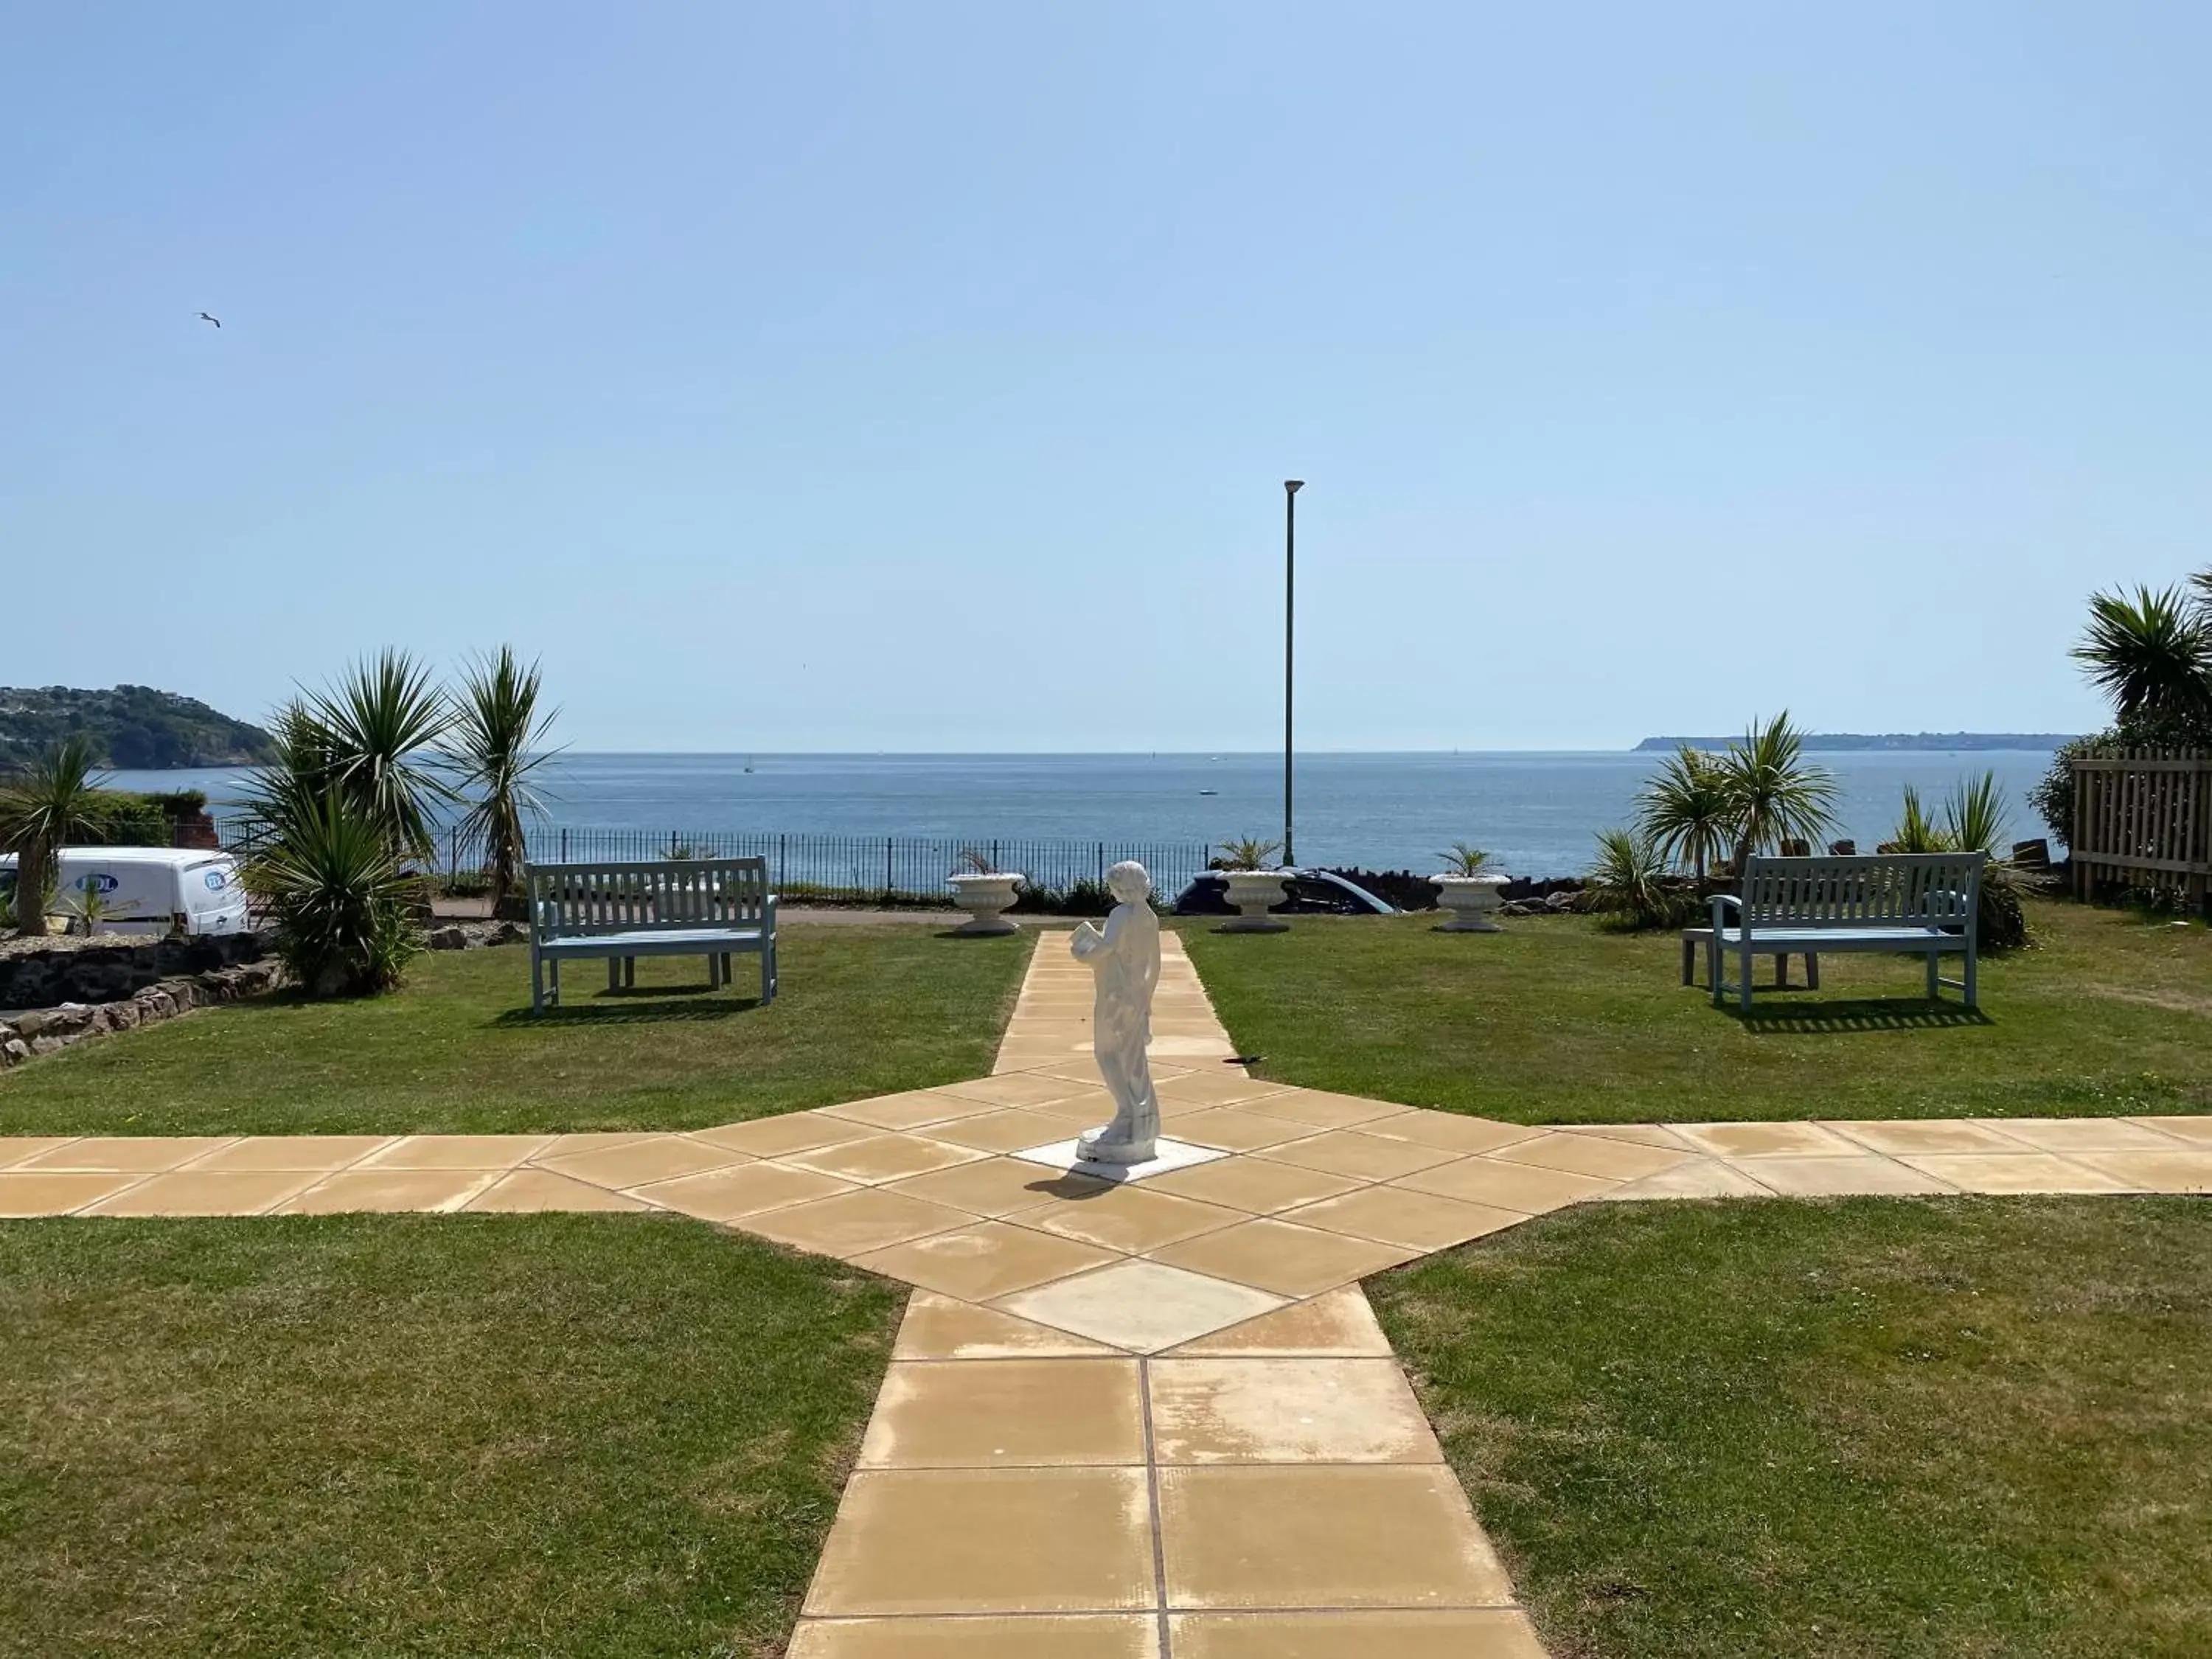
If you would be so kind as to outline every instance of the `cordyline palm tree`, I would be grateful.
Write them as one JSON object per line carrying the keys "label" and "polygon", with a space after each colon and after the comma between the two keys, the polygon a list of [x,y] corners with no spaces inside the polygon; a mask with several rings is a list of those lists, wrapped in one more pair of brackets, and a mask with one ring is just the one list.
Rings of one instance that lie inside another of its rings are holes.
{"label": "cordyline palm tree", "polygon": [[2090,602],[2090,623],[2082,640],[2071,652],[2092,682],[2110,698],[2121,721],[2181,720],[2212,714],[2212,569],[2191,579],[2199,593],[2192,598],[2176,586],[2160,591],[2139,586],[2132,597],[2120,592],[2094,594]]}
{"label": "cordyline palm tree", "polygon": [[1720,775],[1735,838],[1735,867],[1740,873],[1752,854],[1784,839],[1820,840],[1833,828],[1838,787],[1831,773],[1804,762],[1802,735],[1791,726],[1786,709],[1763,725],[1755,720],[1741,741],[1732,744],[1720,763]]}
{"label": "cordyline palm tree", "polygon": [[73,837],[88,833],[94,827],[90,808],[101,781],[94,775],[97,750],[87,737],[73,734],[44,754],[26,772],[0,790],[0,844],[17,854],[14,905],[18,936],[40,937],[46,933],[46,900],[58,879],[59,850]]}
{"label": "cordyline palm tree", "polygon": [[527,855],[526,820],[544,816],[544,804],[532,786],[532,774],[556,752],[543,746],[558,709],[539,712],[540,674],[537,663],[521,665],[511,647],[502,646],[495,655],[470,665],[454,708],[453,724],[440,753],[463,794],[473,797],[459,826],[461,836],[471,845],[481,840],[485,848],[494,915],[516,886]]}
{"label": "cordyline palm tree", "polygon": [[1734,809],[1727,784],[1723,761],[1685,744],[1658,769],[1637,796],[1637,826],[1664,860],[1692,866],[1700,884],[1706,878],[1709,863],[1726,854],[1735,827]]}
{"label": "cordyline palm tree", "polygon": [[453,710],[427,669],[404,653],[389,649],[354,666],[334,687],[307,699],[307,747],[319,746],[324,760],[320,787],[340,793],[365,815],[397,859],[428,858],[434,852],[434,810],[458,798],[427,761],[453,725]]}

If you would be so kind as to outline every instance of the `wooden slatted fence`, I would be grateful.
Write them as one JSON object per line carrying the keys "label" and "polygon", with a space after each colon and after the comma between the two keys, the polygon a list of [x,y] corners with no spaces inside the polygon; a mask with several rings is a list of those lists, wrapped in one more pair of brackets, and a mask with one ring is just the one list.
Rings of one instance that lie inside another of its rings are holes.
{"label": "wooden slatted fence", "polygon": [[2092,898],[2100,887],[2116,884],[2174,890],[2201,905],[2212,892],[2212,754],[2161,750],[2129,750],[2075,758],[2072,763],[2075,783],[2074,832],[2069,840],[2076,896]]}

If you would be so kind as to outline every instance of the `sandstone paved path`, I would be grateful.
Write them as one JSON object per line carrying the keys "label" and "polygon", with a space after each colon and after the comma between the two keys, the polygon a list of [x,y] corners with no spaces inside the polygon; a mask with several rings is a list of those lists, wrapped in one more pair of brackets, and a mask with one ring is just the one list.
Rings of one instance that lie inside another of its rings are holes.
{"label": "sandstone paved path", "polygon": [[801,1659],[1532,1659],[1543,1653],[1357,1286],[1360,1278],[1577,1201],[1705,1196],[2212,1191],[2212,1117],[1525,1127],[1258,1081],[1243,1072],[1179,942],[1169,935],[1152,1048],[1169,1134],[1224,1156],[1121,1188],[1066,1176],[1011,1155],[1070,1137],[1111,1114],[1089,1049],[1089,976],[1054,933],[1041,938],[993,1075],[942,1087],[686,1133],[495,1136],[0,1139],[0,1216],[250,1215],[366,1211],[670,1210],[843,1259],[918,1287],[791,1651]]}

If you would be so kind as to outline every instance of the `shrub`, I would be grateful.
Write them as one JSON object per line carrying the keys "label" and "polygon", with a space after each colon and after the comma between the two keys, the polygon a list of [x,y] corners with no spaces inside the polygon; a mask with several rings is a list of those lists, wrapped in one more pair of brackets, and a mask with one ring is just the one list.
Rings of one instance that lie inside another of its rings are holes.
{"label": "shrub", "polygon": [[1222,843],[1219,854],[1208,864],[1211,869],[1231,872],[1252,872],[1269,867],[1267,860],[1280,849],[1281,842],[1245,839]]}
{"label": "shrub", "polygon": [[1443,873],[1470,878],[1481,872],[1489,866],[1492,854],[1486,849],[1476,848],[1463,841],[1454,842],[1449,851],[1439,855]]}
{"label": "shrub", "polygon": [[1698,898],[1693,890],[1669,878],[1668,861],[1649,835],[1625,829],[1602,830],[1597,836],[1597,856],[1588,874],[1583,901],[1585,908],[1610,918],[1614,925],[1628,932],[1684,926],[1698,911]]}
{"label": "shrub", "polygon": [[316,802],[301,802],[273,842],[248,861],[242,872],[248,890],[266,904],[276,922],[275,950],[308,996],[374,994],[398,985],[404,966],[420,946],[411,917],[420,881],[404,873],[386,839],[385,830],[360,804],[335,790]]}

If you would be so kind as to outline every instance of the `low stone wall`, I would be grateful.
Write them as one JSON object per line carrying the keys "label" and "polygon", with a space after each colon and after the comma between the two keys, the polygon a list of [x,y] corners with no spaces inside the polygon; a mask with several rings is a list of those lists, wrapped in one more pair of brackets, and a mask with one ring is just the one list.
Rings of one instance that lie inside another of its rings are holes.
{"label": "low stone wall", "polygon": [[134,1029],[181,1015],[195,1008],[264,994],[283,982],[284,970],[276,960],[268,959],[216,968],[192,975],[167,977],[141,988],[124,999],[93,1005],[70,1001],[57,1007],[25,1012],[0,1024],[0,1068],[54,1052],[77,1042]]}
{"label": "low stone wall", "polygon": [[30,940],[0,951],[0,1009],[46,1009],[69,1004],[107,1004],[131,998],[139,992],[167,979],[204,974],[242,963],[259,962],[267,953],[266,942],[256,933],[178,939],[108,935],[77,939]]}

